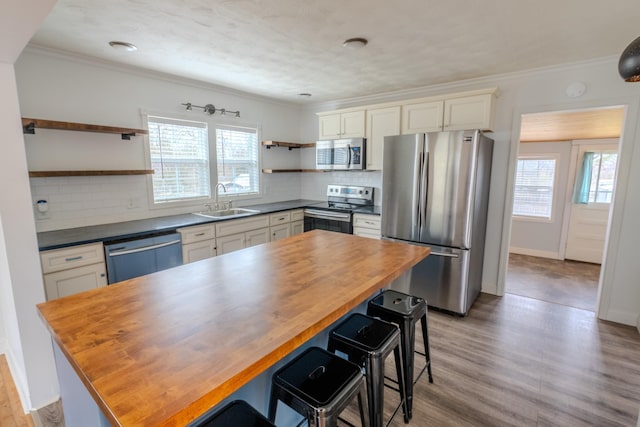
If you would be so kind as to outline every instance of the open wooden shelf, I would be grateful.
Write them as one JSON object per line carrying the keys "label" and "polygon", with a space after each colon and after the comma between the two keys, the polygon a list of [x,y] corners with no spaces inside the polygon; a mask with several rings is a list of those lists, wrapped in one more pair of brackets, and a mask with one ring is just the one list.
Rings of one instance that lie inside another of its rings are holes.
{"label": "open wooden shelf", "polygon": [[155,170],[151,169],[152,170],[84,170],[62,171],[29,171],[29,177],[52,177],[75,176],[104,176],[127,175],[144,175],[153,174]]}
{"label": "open wooden shelf", "polygon": [[262,145],[267,147],[268,150],[272,147],[285,147],[291,150],[295,148],[310,148],[315,147],[315,143],[305,143],[307,144],[299,143],[295,143],[267,140],[269,141],[262,141]]}
{"label": "open wooden shelf", "polygon": [[323,170],[319,169],[262,169],[262,173],[272,174],[273,173],[286,173],[305,172],[323,172]]}
{"label": "open wooden shelf", "polygon": [[120,134],[123,140],[130,140],[130,137],[139,134],[143,135],[148,134],[148,131],[144,129],[140,129],[117,127],[97,125],[79,123],[67,122],[48,120],[28,118],[22,118],[23,130],[25,134],[35,134],[35,128],[73,131],[77,131],[107,133]]}

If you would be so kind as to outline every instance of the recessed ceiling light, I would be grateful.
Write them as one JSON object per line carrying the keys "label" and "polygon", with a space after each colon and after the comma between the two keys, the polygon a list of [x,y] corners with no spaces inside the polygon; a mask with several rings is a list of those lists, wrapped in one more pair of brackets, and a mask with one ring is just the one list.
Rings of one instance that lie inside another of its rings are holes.
{"label": "recessed ceiling light", "polygon": [[345,40],[343,43],[343,47],[346,47],[352,49],[358,49],[362,48],[368,44],[368,40],[364,38],[352,38]]}
{"label": "recessed ceiling light", "polygon": [[304,97],[310,97],[313,95],[310,93],[300,93],[297,95]]}
{"label": "recessed ceiling light", "polygon": [[119,41],[110,41],[109,44],[112,47],[117,50],[132,52],[130,51],[136,51],[137,47],[131,43]]}

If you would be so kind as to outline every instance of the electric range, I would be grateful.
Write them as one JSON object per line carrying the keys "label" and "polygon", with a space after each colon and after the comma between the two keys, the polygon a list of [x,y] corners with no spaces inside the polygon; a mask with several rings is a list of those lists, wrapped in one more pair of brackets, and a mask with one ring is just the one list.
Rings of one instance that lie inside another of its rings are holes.
{"label": "electric range", "polygon": [[370,187],[339,185],[328,185],[327,190],[327,201],[307,206],[304,210],[304,231],[309,231],[315,229],[320,229],[345,233],[352,234],[353,230],[353,222],[352,217],[354,212],[365,213],[373,213],[374,209],[373,198],[374,188]]}

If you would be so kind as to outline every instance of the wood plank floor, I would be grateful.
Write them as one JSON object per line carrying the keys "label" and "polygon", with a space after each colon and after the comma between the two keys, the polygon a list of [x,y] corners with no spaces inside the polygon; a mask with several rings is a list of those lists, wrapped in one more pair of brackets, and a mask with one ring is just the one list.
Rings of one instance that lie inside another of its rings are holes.
{"label": "wood plank floor", "polygon": [[[640,405],[640,335],[636,329],[597,320],[593,312],[509,294],[501,298],[482,294],[466,318],[460,318],[434,311],[429,311],[429,325],[434,381],[431,385],[424,374],[415,386],[414,415],[409,425],[418,426],[636,426]],[[395,392],[387,389],[385,393],[385,416],[388,420],[398,400]],[[346,416],[348,420],[359,426],[353,406]],[[404,425],[400,412],[389,425],[399,427]],[[388,375],[393,377],[393,358],[387,362]]]}
{"label": "wood plank floor", "polygon": [[[410,426],[636,426],[640,403],[640,336],[636,329],[597,320],[593,312],[508,294],[501,298],[482,294],[466,318],[460,318],[434,311],[429,311],[429,331],[432,356],[434,383],[430,384],[425,374],[415,386],[414,414]],[[0,355],[0,427],[33,426],[30,416],[23,416],[4,357]],[[395,391],[385,390],[385,419],[389,419],[399,400]],[[352,407],[344,416],[358,426],[357,413]],[[396,427],[404,426],[400,412],[389,425]],[[395,375],[391,357],[387,364],[389,377]],[[417,367],[425,365],[421,359],[417,359]]]}
{"label": "wood plank floor", "polygon": [[516,254],[510,254],[506,282],[506,292],[554,303],[594,311],[596,307],[600,269],[600,265],[567,260],[556,260]]}
{"label": "wood plank floor", "polygon": [[5,355],[0,355],[0,427],[33,427],[34,425],[31,415],[26,415],[23,413],[21,403],[11,375]]}

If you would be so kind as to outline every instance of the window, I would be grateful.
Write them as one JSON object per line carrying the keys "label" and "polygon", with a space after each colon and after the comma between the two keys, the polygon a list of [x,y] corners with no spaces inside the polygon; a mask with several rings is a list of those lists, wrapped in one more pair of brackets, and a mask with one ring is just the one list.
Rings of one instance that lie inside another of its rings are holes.
{"label": "window", "polygon": [[591,179],[589,189],[589,203],[611,203],[615,179],[615,175],[617,160],[617,152],[612,152],[601,151],[593,153]]}
{"label": "window", "polygon": [[159,203],[194,200],[211,197],[209,150],[207,124],[202,122],[196,122],[149,116],[148,120],[151,166],[155,172],[152,176],[154,202]]}
{"label": "window", "polygon": [[617,159],[617,153],[611,150],[601,151],[584,151],[577,174],[573,197],[573,202],[579,204],[590,204],[595,203],[610,204],[612,199]]}
{"label": "window", "polygon": [[216,126],[216,148],[218,183],[225,184],[226,194],[258,194],[260,189],[259,176],[259,146],[256,129],[240,127],[224,126]]}
{"label": "window", "polygon": [[554,190],[554,180],[556,160],[553,158],[519,158],[517,162],[513,214],[519,216],[525,216],[551,219]]}

